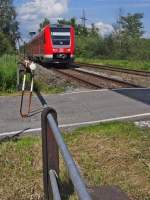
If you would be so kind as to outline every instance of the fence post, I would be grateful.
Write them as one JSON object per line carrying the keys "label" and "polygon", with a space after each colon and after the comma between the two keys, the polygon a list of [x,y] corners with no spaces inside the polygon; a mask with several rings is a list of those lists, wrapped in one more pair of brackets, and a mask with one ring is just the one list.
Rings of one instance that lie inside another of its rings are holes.
{"label": "fence post", "polygon": [[42,137],[42,144],[43,162],[43,178],[44,192],[44,196],[46,200],[52,200],[53,198],[51,185],[50,181],[49,172],[50,170],[54,170],[59,176],[59,151],[58,146],[53,135],[51,128],[48,123],[47,116],[49,114],[51,114],[57,123],[57,114],[55,110],[51,108],[48,107],[44,109],[41,116]]}

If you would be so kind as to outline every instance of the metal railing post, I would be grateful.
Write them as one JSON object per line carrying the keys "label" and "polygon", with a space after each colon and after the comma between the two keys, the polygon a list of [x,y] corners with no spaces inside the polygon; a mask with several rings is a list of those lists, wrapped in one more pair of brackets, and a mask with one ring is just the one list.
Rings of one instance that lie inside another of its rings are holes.
{"label": "metal railing post", "polygon": [[56,142],[51,129],[48,123],[47,118],[48,114],[51,114],[56,122],[57,124],[57,114],[55,110],[51,108],[48,107],[44,109],[41,116],[42,118],[41,124],[42,130],[42,143],[43,161],[43,177],[44,191],[44,195],[46,200],[51,200],[53,199],[51,183],[50,184],[49,172],[50,170],[54,170],[59,176],[59,151],[58,146]]}
{"label": "metal railing post", "polygon": [[90,194],[88,192],[85,184],[81,177],[81,176],[77,167],[69,150],[63,139],[62,135],[60,130],[55,122],[55,121],[52,115],[50,114],[48,114],[47,118],[50,126],[51,128],[57,143],[59,147],[60,152],[64,160],[69,173],[69,177],[70,177],[76,191],[80,200],[92,200]]}

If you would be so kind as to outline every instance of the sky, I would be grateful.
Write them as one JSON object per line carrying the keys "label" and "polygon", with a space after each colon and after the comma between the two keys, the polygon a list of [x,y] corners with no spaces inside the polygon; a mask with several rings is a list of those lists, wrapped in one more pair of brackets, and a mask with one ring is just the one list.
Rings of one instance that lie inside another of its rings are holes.
{"label": "sky", "polygon": [[91,23],[95,23],[99,30],[102,35],[109,33],[113,30],[112,26],[116,21],[119,14],[119,9],[121,8],[123,16],[124,14],[125,16],[128,12],[133,13],[139,12],[144,14],[144,18],[143,20],[145,33],[144,36],[150,39],[150,0],[14,0],[14,4],[16,8],[18,16],[17,18],[20,24],[20,28],[22,36],[24,40],[29,40],[29,31],[33,31],[37,32],[40,22],[42,22],[45,17],[49,18],[51,22],[55,23],[58,18],[64,18],[69,19],[75,16],[79,23],[81,22],[82,11],[84,8],[87,19],[88,19],[86,23],[88,27]]}

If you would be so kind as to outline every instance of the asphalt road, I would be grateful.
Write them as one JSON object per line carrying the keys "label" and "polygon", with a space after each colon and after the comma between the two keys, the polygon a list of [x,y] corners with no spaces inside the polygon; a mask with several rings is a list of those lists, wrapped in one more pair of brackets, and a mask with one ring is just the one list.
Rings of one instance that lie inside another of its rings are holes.
{"label": "asphalt road", "polygon": [[[114,118],[126,117],[134,115],[140,115],[145,113],[149,113],[146,117],[150,119],[150,89],[120,89],[118,90],[109,90],[93,91],[65,94],[59,94],[55,95],[45,96],[44,97],[49,105],[57,110],[59,124],[64,125],[78,123],[84,123]],[[37,97],[33,97],[32,107],[32,111],[33,116],[26,119],[22,119],[19,114],[20,98],[19,96],[14,96],[12,97],[0,97],[0,133],[15,131],[26,129],[36,128],[40,128],[41,124],[40,120],[41,112],[42,107]],[[145,115],[143,115],[142,118],[145,118]]]}

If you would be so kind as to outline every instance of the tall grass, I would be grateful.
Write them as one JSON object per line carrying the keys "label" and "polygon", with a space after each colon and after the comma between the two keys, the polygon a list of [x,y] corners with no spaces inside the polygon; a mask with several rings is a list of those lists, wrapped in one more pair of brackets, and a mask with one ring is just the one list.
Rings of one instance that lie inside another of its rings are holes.
{"label": "tall grass", "polygon": [[117,60],[113,59],[115,60],[107,59],[100,59],[96,58],[98,59],[86,58],[79,57],[75,59],[77,60],[75,61],[80,62],[84,62],[94,64],[106,64],[110,65],[117,66],[124,68],[139,70],[141,70],[150,71],[150,61],[136,60]]}
{"label": "tall grass", "polygon": [[15,55],[2,55],[4,56],[0,57],[0,92],[11,92],[15,91],[16,87],[16,79],[17,81],[16,68],[17,67],[16,60],[17,60]]}

